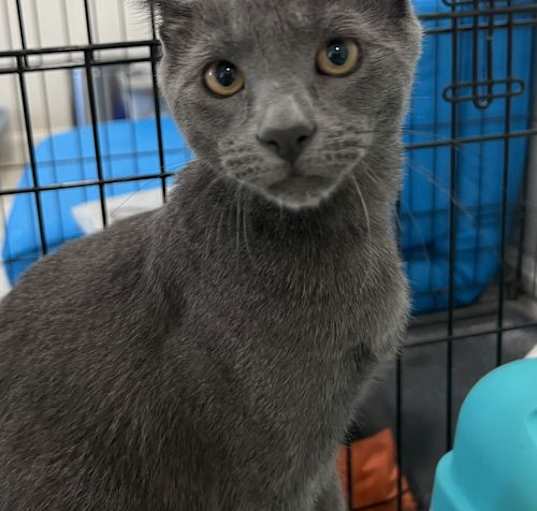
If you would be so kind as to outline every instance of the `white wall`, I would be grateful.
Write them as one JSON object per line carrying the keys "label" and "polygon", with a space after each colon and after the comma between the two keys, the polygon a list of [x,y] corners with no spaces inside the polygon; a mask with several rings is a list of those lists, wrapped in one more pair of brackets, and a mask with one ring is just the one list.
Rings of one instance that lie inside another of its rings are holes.
{"label": "white wall", "polygon": [[[72,45],[84,45],[88,41],[85,21],[83,0],[21,0],[27,42],[27,47],[33,48]],[[37,140],[48,133],[49,128],[56,132],[72,125],[71,98],[69,75],[68,71],[48,71],[50,72],[28,74],[26,78],[33,130]],[[146,16],[138,10],[127,0],[89,0],[93,30],[94,42],[100,43],[151,38],[150,27]],[[0,107],[7,108],[10,116],[9,144],[1,149],[0,162],[13,161],[19,162],[26,159],[24,148],[24,134],[20,101],[20,89],[17,76],[9,75],[0,75]],[[0,51],[22,48],[15,0],[0,0]],[[44,58],[44,62],[63,62],[69,57],[58,55]],[[14,59],[0,59],[0,68],[15,65]],[[72,59],[80,60],[81,53],[70,55]],[[32,64],[41,61],[41,57],[36,57],[31,60]],[[105,57],[114,57],[112,53],[108,52]]]}

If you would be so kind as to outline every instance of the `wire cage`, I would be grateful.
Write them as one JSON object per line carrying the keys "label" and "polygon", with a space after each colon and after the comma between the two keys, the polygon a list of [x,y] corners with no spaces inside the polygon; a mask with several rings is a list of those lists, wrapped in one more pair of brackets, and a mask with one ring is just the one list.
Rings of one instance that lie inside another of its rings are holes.
{"label": "wire cage", "polygon": [[[407,148],[404,189],[399,208],[401,247],[412,289],[414,315],[404,351],[392,367],[387,367],[348,437],[347,469],[349,509],[428,509],[436,463],[452,444],[457,415],[464,397],[479,378],[498,365],[525,356],[536,343],[537,304],[535,300],[537,232],[533,210],[537,194],[534,95],[537,2],[526,0],[413,0],[425,29],[425,47],[404,135]],[[154,17],[139,17],[125,0],[13,0],[0,0],[0,296],[4,295],[30,265],[65,242],[96,231],[126,216],[153,208],[165,201],[174,175],[193,157],[160,97],[157,71],[160,52]],[[355,478],[356,440],[385,429],[393,433],[395,467],[394,487],[376,502],[366,502],[360,480]]]}

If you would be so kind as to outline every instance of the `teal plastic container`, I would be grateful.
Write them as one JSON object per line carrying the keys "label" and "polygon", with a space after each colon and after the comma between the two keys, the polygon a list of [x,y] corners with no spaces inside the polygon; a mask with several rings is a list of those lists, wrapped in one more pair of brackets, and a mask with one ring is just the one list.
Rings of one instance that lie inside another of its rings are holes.
{"label": "teal plastic container", "polygon": [[524,360],[507,365],[496,370],[479,382],[466,400],[461,410],[453,451],[444,456],[437,469],[436,478],[431,511],[537,511],[537,360]]}

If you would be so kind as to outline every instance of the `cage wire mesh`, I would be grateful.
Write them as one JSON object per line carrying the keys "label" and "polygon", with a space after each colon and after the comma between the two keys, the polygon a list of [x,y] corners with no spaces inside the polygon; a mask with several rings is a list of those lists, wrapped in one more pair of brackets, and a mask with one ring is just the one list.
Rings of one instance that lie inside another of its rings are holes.
{"label": "cage wire mesh", "polygon": [[[407,153],[405,184],[399,207],[401,246],[412,289],[415,314],[403,353],[373,389],[349,435],[346,469],[349,509],[428,509],[436,462],[452,445],[456,418],[462,401],[473,384],[493,367],[524,356],[536,343],[537,232],[534,212],[537,195],[534,100],[536,2],[517,0],[414,0],[425,29],[425,44],[410,112],[404,131]],[[157,67],[160,54],[154,16],[142,17],[123,0],[0,0],[0,295],[5,294],[30,264],[68,241],[96,231],[126,216],[156,207],[166,199],[174,174],[193,157],[159,94]],[[356,470],[356,440],[383,430],[393,432],[396,468],[391,487],[378,502],[366,502]]]}

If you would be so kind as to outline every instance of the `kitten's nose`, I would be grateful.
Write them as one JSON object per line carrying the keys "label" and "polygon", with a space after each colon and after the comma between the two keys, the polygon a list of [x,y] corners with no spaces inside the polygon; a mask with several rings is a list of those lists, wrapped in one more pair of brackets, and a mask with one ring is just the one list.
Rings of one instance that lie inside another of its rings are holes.
{"label": "kitten's nose", "polygon": [[268,106],[258,130],[257,137],[260,142],[272,150],[283,159],[293,163],[296,161],[316,131],[316,125],[313,119],[309,118],[304,110],[293,97],[289,97]]}

